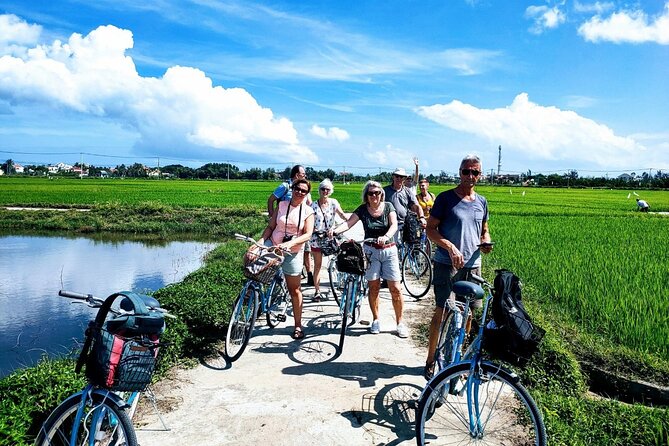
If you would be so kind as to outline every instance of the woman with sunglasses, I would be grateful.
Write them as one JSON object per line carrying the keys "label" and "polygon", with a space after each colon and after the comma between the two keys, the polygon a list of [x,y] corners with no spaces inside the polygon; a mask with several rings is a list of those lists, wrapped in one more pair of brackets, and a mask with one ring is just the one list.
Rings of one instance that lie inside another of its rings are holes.
{"label": "woman with sunglasses", "polygon": [[343,230],[338,228],[335,233],[345,232],[359,221],[363,224],[365,238],[377,238],[375,243],[365,242],[364,250],[369,259],[369,264],[365,276],[369,285],[369,302],[373,317],[370,333],[375,334],[380,333],[379,310],[379,292],[382,279],[386,279],[391,296],[397,325],[396,332],[399,337],[404,338],[409,337],[409,331],[403,320],[403,300],[399,285],[401,277],[400,272],[398,251],[393,239],[398,227],[396,211],[392,203],[385,201],[385,193],[381,184],[375,181],[368,181],[363,189],[362,198],[364,203],[357,208],[346,222],[342,224]]}
{"label": "woman with sunglasses", "polygon": [[293,339],[304,339],[304,333],[301,321],[303,297],[301,290],[301,273],[303,265],[303,253],[304,245],[312,236],[314,224],[314,211],[305,201],[311,190],[311,183],[305,179],[298,179],[291,184],[292,196],[289,201],[281,201],[262,234],[260,242],[270,246],[278,246],[291,252],[285,256],[282,267],[288,290],[291,296],[295,327],[292,335]]}
{"label": "woman with sunglasses", "polygon": [[339,216],[343,220],[347,219],[338,201],[331,197],[334,187],[330,179],[326,178],[319,184],[319,199],[311,204],[315,214],[314,231],[311,241],[312,254],[314,259],[314,273],[313,271],[314,291],[313,302],[319,302],[327,299],[320,294],[320,275],[323,256],[321,251],[320,240],[318,233],[327,233],[334,228],[336,216]]}

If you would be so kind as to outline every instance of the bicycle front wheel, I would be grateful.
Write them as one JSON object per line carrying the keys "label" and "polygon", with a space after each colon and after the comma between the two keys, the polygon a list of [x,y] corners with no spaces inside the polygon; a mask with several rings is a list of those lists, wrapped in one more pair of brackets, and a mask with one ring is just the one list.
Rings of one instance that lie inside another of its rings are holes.
{"label": "bicycle front wheel", "polygon": [[330,261],[328,267],[328,275],[330,283],[330,289],[335,300],[340,305],[340,297],[343,291],[345,273],[339,272],[336,262],[336,256],[333,256]]}
{"label": "bicycle front wheel", "polygon": [[483,363],[472,372],[469,361],[452,365],[439,373],[426,387],[418,404],[415,425],[417,446],[454,444],[526,445],[544,446],[547,442],[545,428],[542,417],[535,402],[516,377],[492,363]]}
{"label": "bicycle front wheel", "polygon": [[[80,397],[69,398],[59,405],[50,415],[40,430],[35,445],[40,446],[86,446],[92,444],[103,446],[111,445],[137,446],[136,436],[132,424],[125,411],[110,399],[101,394],[93,393],[91,399],[85,404],[81,413],[77,412],[82,402]],[[74,443],[70,442],[74,436]]]}
{"label": "bicycle front wheel", "polygon": [[419,299],[429,292],[432,281],[432,267],[429,256],[423,250],[418,247],[413,247],[408,249],[402,260],[401,269],[401,278],[407,292],[414,298]]}
{"label": "bicycle front wheel", "polygon": [[257,290],[247,284],[234,302],[233,309],[226,336],[225,351],[227,357],[229,361],[235,361],[242,355],[250,339],[254,326],[257,314],[256,310],[258,303],[258,295]]}

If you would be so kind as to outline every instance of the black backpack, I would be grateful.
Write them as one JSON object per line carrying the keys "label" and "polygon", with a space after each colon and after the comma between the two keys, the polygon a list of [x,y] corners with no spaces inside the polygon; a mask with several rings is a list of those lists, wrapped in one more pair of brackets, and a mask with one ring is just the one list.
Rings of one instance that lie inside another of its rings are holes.
{"label": "black backpack", "polygon": [[363,275],[365,272],[365,256],[362,245],[352,240],[349,240],[342,243],[340,246],[339,254],[337,256],[337,269],[341,272],[349,273],[359,275]]}
{"label": "black backpack", "polygon": [[505,269],[498,269],[494,281],[494,295],[491,306],[494,324],[490,322],[484,331],[484,347],[492,356],[515,365],[524,366],[536,351],[544,335],[545,331],[533,323],[522,302],[522,284],[519,278],[512,272]]}
{"label": "black backpack", "polygon": [[419,221],[416,213],[409,211],[406,215],[402,231],[402,238],[404,242],[411,244],[416,243],[420,240],[421,234],[421,230]]}

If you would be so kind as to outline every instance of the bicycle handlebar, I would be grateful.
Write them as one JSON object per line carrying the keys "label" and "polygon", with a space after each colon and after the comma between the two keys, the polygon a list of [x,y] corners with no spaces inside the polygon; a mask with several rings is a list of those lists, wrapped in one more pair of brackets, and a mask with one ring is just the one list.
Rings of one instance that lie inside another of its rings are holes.
{"label": "bicycle handlebar", "polygon": [[[59,290],[58,295],[64,297],[85,301],[87,305],[93,308],[97,308],[101,307],[105,300],[90,294],[86,294],[65,290]],[[176,316],[172,315],[165,309],[161,307],[159,303],[152,305],[146,299],[142,299],[149,310],[161,312],[167,317],[176,318]],[[110,311],[114,314],[118,315],[125,314],[131,314],[133,311],[117,310],[110,307]],[[151,301],[159,302],[153,298],[150,298]]]}
{"label": "bicycle handlebar", "polygon": [[488,287],[492,288],[492,285],[484,279],[484,278],[473,273],[470,273],[470,277],[471,281],[478,283],[480,285],[484,285]]}

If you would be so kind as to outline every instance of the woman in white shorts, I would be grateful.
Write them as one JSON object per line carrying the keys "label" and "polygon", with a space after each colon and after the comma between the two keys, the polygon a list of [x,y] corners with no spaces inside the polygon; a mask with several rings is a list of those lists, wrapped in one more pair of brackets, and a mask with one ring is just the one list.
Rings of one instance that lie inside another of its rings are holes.
{"label": "woman in white shorts", "polygon": [[344,232],[361,220],[363,225],[365,238],[376,238],[376,243],[365,242],[364,250],[369,259],[369,265],[365,276],[369,284],[369,299],[373,320],[370,330],[372,334],[380,333],[379,310],[379,294],[381,278],[388,282],[388,288],[392,297],[392,301],[397,325],[396,332],[399,337],[404,338],[409,337],[409,331],[403,320],[403,300],[399,284],[401,277],[400,272],[398,251],[393,239],[398,227],[396,211],[392,203],[384,201],[385,195],[383,188],[380,183],[373,181],[368,181],[363,188],[362,197],[364,203],[360,205],[343,225],[345,229],[337,229],[336,233]]}

